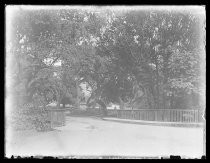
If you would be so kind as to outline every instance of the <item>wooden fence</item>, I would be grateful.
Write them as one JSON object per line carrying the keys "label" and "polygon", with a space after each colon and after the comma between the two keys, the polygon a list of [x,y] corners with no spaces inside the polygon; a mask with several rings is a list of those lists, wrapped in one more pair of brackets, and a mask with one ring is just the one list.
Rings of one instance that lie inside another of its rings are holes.
{"label": "wooden fence", "polygon": [[61,109],[54,108],[50,109],[34,109],[26,110],[26,115],[27,113],[33,115],[35,117],[36,117],[42,121],[49,122],[51,127],[52,128],[62,126],[64,126],[66,121],[66,111],[68,111],[68,109]]}
{"label": "wooden fence", "polygon": [[138,110],[108,110],[108,116],[110,116],[125,119],[129,119],[140,120],[151,121],[170,122],[174,122],[193,123],[197,123],[202,122],[202,111],[198,110],[189,110],[171,109],[140,109]]}
{"label": "wooden fence", "polygon": [[64,126],[66,121],[66,114],[65,116],[66,112],[66,109],[49,109],[47,110],[48,114],[48,115],[51,125],[52,128],[62,126]]}

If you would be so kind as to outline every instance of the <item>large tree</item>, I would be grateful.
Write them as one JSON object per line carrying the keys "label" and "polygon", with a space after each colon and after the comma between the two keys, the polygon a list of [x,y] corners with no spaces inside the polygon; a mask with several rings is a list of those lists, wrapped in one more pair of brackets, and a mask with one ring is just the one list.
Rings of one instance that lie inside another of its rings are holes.
{"label": "large tree", "polygon": [[[15,38],[8,41],[13,44],[9,50],[15,61],[17,68],[14,72],[16,76],[15,82],[23,84],[28,92],[39,92],[45,96],[50,97],[56,96],[58,104],[67,93],[74,97],[77,104],[79,103],[79,85],[83,82],[87,83],[91,88],[91,94],[87,102],[95,101],[101,104],[104,109],[107,103],[119,103],[122,109],[126,103],[135,108],[141,103],[146,104],[141,107],[156,108],[162,108],[179,107],[172,103],[180,103],[177,99],[184,96],[188,93],[193,94],[198,94],[200,90],[199,84],[200,80],[199,59],[202,48],[199,43],[202,20],[194,14],[186,12],[164,11],[149,10],[147,11],[142,10],[136,11],[129,10],[125,12],[120,13],[108,10],[95,11],[85,10],[61,10],[40,10],[36,11],[22,10],[18,11],[15,15],[12,21],[12,34]],[[53,65],[59,61],[61,65],[59,69]]]}
{"label": "large tree", "polygon": [[[147,101],[150,108],[168,108],[173,107],[172,101],[178,104],[180,101],[175,99],[181,96],[185,96],[190,90],[194,94],[198,94],[200,78],[200,63],[199,61],[202,56],[202,35],[203,19],[200,18],[198,14],[182,11],[166,11],[150,10],[148,11],[130,11],[120,14],[120,15],[115,12],[112,12],[107,15],[107,23],[100,28],[101,33],[96,33],[95,37],[97,38],[96,50],[96,54],[103,58],[106,58],[110,64],[107,68],[108,74],[106,78],[104,77],[100,82],[98,82],[105,86],[101,87],[101,94],[104,87],[107,93],[110,87],[110,94],[107,98],[112,97],[112,99],[121,99],[121,101],[126,101],[125,94],[123,91],[128,93],[128,97],[133,98],[132,102],[141,101],[142,97],[147,97]],[[141,90],[143,94],[138,91],[133,91],[133,93],[126,88],[126,84],[122,87],[122,83],[130,83],[128,82],[132,81],[129,89],[133,87],[133,89]],[[108,81],[108,87],[106,87],[106,83],[101,81]],[[182,95],[176,93],[182,91]],[[185,104],[181,107],[187,107]],[[120,100],[115,100],[119,103]]]}
{"label": "large tree", "polygon": [[[80,68],[78,64],[81,57],[83,57],[81,52],[84,51],[83,47],[79,45],[81,36],[84,36],[83,32],[85,32],[84,23],[80,19],[84,18],[84,14],[74,11],[58,10],[54,11],[50,10],[40,10],[36,11],[30,10],[24,10],[19,8],[12,17],[11,24],[13,28],[11,30],[8,42],[6,42],[10,45],[8,52],[12,59],[12,63],[18,68],[10,70],[13,70],[9,73],[14,74],[13,85],[16,86],[16,83],[22,83],[25,89],[25,95],[29,97],[28,100],[33,97],[35,93],[45,97],[46,101],[51,102],[46,97],[46,96],[50,97],[49,93],[53,94],[52,97],[56,96],[56,101],[60,102],[63,96],[69,92],[73,94],[76,92],[76,99],[77,97],[78,91],[74,91],[74,87],[78,87],[77,83],[79,79],[77,74]],[[61,62],[61,68],[56,68],[54,64],[60,62]],[[18,90],[19,86],[17,86],[17,92],[23,93],[23,90]]]}

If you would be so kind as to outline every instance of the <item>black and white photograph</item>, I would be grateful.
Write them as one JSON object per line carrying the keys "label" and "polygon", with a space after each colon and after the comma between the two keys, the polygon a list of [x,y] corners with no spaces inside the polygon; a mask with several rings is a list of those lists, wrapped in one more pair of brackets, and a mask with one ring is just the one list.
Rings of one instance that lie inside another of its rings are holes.
{"label": "black and white photograph", "polygon": [[5,124],[5,158],[24,158],[28,157],[39,158],[47,157],[60,158],[88,158],[105,159],[109,158],[144,159],[153,159],[170,158],[170,156],[177,156],[188,159],[199,159],[206,156],[206,11],[205,5],[124,5],[5,5]]}

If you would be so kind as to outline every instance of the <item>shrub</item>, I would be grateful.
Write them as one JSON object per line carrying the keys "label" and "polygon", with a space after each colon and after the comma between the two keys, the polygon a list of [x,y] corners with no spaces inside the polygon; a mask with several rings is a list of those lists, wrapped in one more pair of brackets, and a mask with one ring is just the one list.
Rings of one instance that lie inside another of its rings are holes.
{"label": "shrub", "polygon": [[11,121],[10,121],[13,129],[18,130],[30,130],[43,131],[47,131],[51,129],[50,120],[48,114],[46,110],[40,107],[37,108],[33,107],[25,106],[21,106],[23,107],[16,107],[12,113],[11,117]]}

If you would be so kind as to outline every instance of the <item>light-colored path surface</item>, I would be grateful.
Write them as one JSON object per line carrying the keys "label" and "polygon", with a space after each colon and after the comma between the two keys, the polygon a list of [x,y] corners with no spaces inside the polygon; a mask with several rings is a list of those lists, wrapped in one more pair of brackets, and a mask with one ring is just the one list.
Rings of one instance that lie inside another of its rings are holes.
{"label": "light-colored path surface", "polygon": [[19,132],[14,133],[13,141],[9,141],[6,148],[7,156],[14,155],[21,155],[19,156],[28,155],[51,155],[57,156],[80,155],[110,155],[133,156],[162,156],[177,155],[200,158],[203,153],[203,132],[202,128],[192,128],[170,127],[157,126],[121,123],[100,120],[100,119],[76,117],[68,117],[66,126],[58,128],[53,131],[43,133]]}
{"label": "light-colored path surface", "polygon": [[113,121],[116,122],[136,124],[146,125],[161,126],[168,126],[172,127],[170,126],[185,127],[204,127],[203,124],[204,123],[185,123],[185,124],[181,122],[166,122],[150,121],[139,120],[127,119],[116,118],[110,117],[105,117],[107,118],[103,118],[103,120]]}

